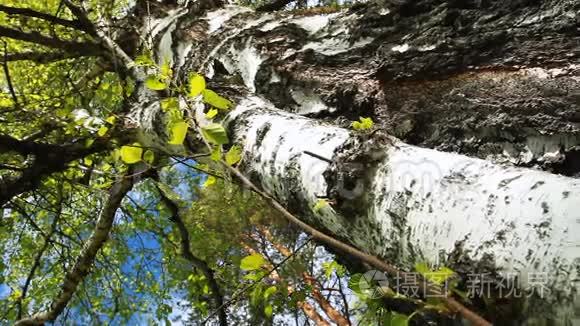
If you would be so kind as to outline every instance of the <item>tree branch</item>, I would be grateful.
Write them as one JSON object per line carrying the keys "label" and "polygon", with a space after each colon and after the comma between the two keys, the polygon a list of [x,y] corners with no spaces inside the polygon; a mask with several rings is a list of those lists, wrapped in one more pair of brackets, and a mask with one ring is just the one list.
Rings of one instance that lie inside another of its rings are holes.
{"label": "tree branch", "polygon": [[3,41],[4,45],[4,55],[3,68],[8,88],[13,99],[15,108],[20,110],[20,107],[18,99],[14,88],[12,82],[10,75],[8,63],[7,59],[6,61],[7,55],[7,43]]}
{"label": "tree branch", "polygon": [[102,45],[110,51],[109,56],[114,62],[119,61],[122,65],[123,69],[127,71],[136,81],[144,81],[145,76],[142,70],[136,66],[134,62],[120,46],[92,23],[86,14],[83,8],[74,4],[69,0],[63,0],[64,3],[69,9],[81,22],[90,32],[94,36],[99,40]]}
{"label": "tree branch", "polygon": [[0,5],[0,11],[6,13],[10,15],[18,15],[36,18],[38,18],[52,23],[71,28],[84,31],[82,24],[77,20],[70,20],[64,19],[48,14],[40,12],[27,8],[12,7],[3,5]]}
{"label": "tree branch", "polygon": [[17,61],[23,61],[27,60],[42,64],[67,59],[80,57],[85,56],[92,56],[100,54],[98,51],[94,52],[88,51],[76,53],[66,52],[52,52],[48,51],[44,52],[38,51],[26,51],[28,52],[23,52],[7,54],[3,57],[6,62]]}
{"label": "tree branch", "polygon": [[7,135],[0,135],[0,152],[14,151],[23,155],[35,155],[33,163],[29,167],[25,168],[19,176],[7,177],[0,180],[0,207],[3,207],[11,198],[27,191],[35,189],[44,176],[54,173],[63,171],[68,168],[67,164],[72,161],[82,158],[88,155],[100,152],[108,149],[111,144],[105,139],[97,139],[90,148],[86,148],[84,138],[75,143],[66,145],[57,145],[38,143],[31,141],[19,140]]}
{"label": "tree branch", "polygon": [[221,289],[214,276],[214,272],[205,261],[193,255],[190,246],[189,232],[180,215],[180,209],[178,205],[166,195],[162,188],[161,188],[156,181],[155,185],[160,195],[161,200],[171,212],[171,220],[177,228],[181,238],[180,243],[182,256],[194,266],[197,269],[201,271],[206,278],[211,289],[214,300],[215,307],[218,312],[220,326],[228,326],[226,307],[224,304],[223,297]]}
{"label": "tree branch", "polygon": [[48,37],[36,32],[29,33],[6,27],[0,25],[0,37],[5,37],[9,38],[37,44],[52,48],[58,49],[73,53],[84,54],[90,53],[91,54],[97,53],[101,50],[99,46],[93,43],[87,42],[81,42],[65,41],[60,39]]}
{"label": "tree branch", "polygon": [[64,310],[74,294],[79,284],[88,275],[93,264],[97,253],[103,246],[107,240],[113,225],[115,214],[122,200],[133,185],[133,178],[128,178],[124,176],[113,185],[109,191],[109,197],[98,218],[95,228],[84,246],[74,265],[66,275],[61,287],[61,291],[53,300],[48,311],[36,314],[28,318],[22,319],[14,324],[18,326],[33,325],[42,325],[46,322],[55,320]]}

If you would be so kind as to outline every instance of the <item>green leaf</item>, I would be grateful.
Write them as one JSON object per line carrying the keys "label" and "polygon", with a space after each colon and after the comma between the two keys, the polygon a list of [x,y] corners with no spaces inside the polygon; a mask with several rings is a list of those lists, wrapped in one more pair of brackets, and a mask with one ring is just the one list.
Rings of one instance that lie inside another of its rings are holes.
{"label": "green leaf", "polygon": [[222,151],[221,146],[215,146],[212,151],[210,155],[210,158],[214,161],[218,161],[221,159],[222,155]]}
{"label": "green leaf", "polygon": [[199,74],[196,73],[191,75],[189,81],[190,85],[189,92],[189,96],[193,98],[199,96],[206,88],[206,82],[203,76]]}
{"label": "green leaf", "polygon": [[[143,150],[141,147],[131,146],[122,146],[120,152],[121,158],[124,163],[129,164],[133,164],[141,161],[141,158]],[[132,145],[134,145],[141,146],[137,143],[136,143]]]}
{"label": "green leaf", "polygon": [[367,118],[359,117],[359,121],[355,121],[351,124],[354,130],[361,131],[363,131],[368,130],[372,128],[374,124],[373,120],[371,118]]}
{"label": "green leaf", "polygon": [[105,136],[107,132],[110,129],[104,125],[100,127],[97,133],[98,136],[101,137]]}
{"label": "green leaf", "polygon": [[167,85],[157,76],[153,75],[149,75],[145,81],[145,83],[146,87],[152,90],[162,90],[166,89]]}
{"label": "green leaf", "polygon": [[211,176],[208,176],[206,180],[202,186],[203,187],[207,187],[211,186],[217,182],[215,181],[217,181],[215,177],[210,175]]}
{"label": "green leaf", "polygon": [[150,165],[152,165],[154,162],[154,152],[150,150],[146,150],[143,155],[143,160]]}
{"label": "green leaf", "polygon": [[430,268],[428,266],[425,262],[420,262],[415,264],[415,270],[421,274],[424,275],[430,272]]}
{"label": "green leaf", "polygon": [[238,145],[233,145],[228,151],[225,156],[225,160],[228,165],[233,165],[237,163],[241,160],[242,148]]}
{"label": "green leaf", "polygon": [[171,132],[171,139],[169,140],[169,144],[175,145],[179,145],[183,144],[184,141],[187,133],[188,128],[188,124],[184,121],[180,121],[178,122],[173,124],[170,130]]}
{"label": "green leaf", "polygon": [[435,283],[440,285],[442,284],[448,279],[456,273],[452,270],[444,266],[431,273],[430,274],[430,280]]}
{"label": "green leaf", "polygon": [[173,72],[171,68],[169,60],[164,60],[164,61],[160,69],[161,76],[159,77],[164,80],[172,78]]}
{"label": "green leaf", "polygon": [[179,111],[179,102],[177,98],[173,97],[168,97],[170,98],[165,98],[161,100],[161,109],[165,112],[169,111],[170,110],[175,110]]}
{"label": "green leaf", "polygon": [[321,210],[329,205],[328,201],[324,199],[318,199],[313,208],[313,211],[317,213],[321,211]]}
{"label": "green leaf", "polygon": [[266,305],[264,309],[264,314],[265,312],[266,317],[270,318],[272,316],[273,312],[273,306],[269,304],[270,305]]}
{"label": "green leaf", "polygon": [[270,296],[274,294],[277,290],[277,287],[275,286],[270,286],[264,291],[263,296],[264,300],[268,300]]}
{"label": "green leaf", "polygon": [[390,326],[408,326],[409,322],[408,323],[409,319],[407,315],[400,314],[395,312],[392,312],[391,318],[390,321]]}
{"label": "green leaf", "polygon": [[105,121],[110,124],[113,125],[114,125],[116,121],[116,117],[114,116],[109,116]]}
{"label": "green leaf", "polygon": [[203,97],[203,101],[208,104],[214,107],[222,110],[226,110],[230,109],[233,105],[234,104],[230,101],[222,97],[213,91],[208,89],[206,89],[202,91]]}
{"label": "green leaf", "polygon": [[217,115],[218,111],[217,109],[213,108],[211,108],[205,115],[207,119],[212,119]]}
{"label": "green leaf", "polygon": [[267,262],[266,261],[261,254],[256,253],[245,257],[241,260],[240,267],[242,270],[249,271],[260,269],[262,265],[263,265]]}
{"label": "green leaf", "polygon": [[226,130],[221,124],[213,123],[206,126],[202,127],[202,133],[204,137],[208,142],[219,145],[226,144],[229,142]]}
{"label": "green leaf", "polygon": [[415,268],[420,274],[428,280],[436,284],[441,285],[455,273],[454,271],[444,266],[435,271],[431,271],[431,270],[426,263],[422,262],[423,263],[416,263]]}
{"label": "green leaf", "polygon": [[140,55],[135,59],[135,64],[138,66],[154,66],[155,64],[150,55],[151,54],[145,53],[144,53]]}

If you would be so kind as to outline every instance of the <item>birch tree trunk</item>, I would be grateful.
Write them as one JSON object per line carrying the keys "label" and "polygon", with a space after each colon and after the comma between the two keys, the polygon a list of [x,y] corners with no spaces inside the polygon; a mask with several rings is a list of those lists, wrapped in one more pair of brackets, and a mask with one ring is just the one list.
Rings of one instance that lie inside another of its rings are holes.
{"label": "birch tree trunk", "polygon": [[[237,107],[226,117],[230,139],[244,147],[244,158],[239,168],[294,213],[316,227],[371,254],[376,255],[410,272],[418,262],[440,263],[456,270],[467,283],[472,276],[486,274],[498,283],[502,276],[533,294],[510,301],[509,305],[523,304],[518,314],[522,322],[568,324],[575,320],[580,304],[577,292],[580,263],[580,192],[580,150],[579,3],[575,1],[437,1],[433,0],[359,5],[344,11],[328,13],[257,13],[245,8],[231,6],[208,12],[202,17],[191,15],[184,9],[176,9],[154,22],[153,33],[159,61],[169,57],[178,76],[184,81],[189,73],[199,71],[210,79],[210,86],[234,101]],[[133,114],[144,130],[156,129],[155,105],[141,105]],[[369,115],[378,123],[377,131],[365,134],[349,130],[350,121]],[[501,324],[512,317],[486,311],[484,316]],[[333,204],[315,212],[313,208],[321,196]]]}

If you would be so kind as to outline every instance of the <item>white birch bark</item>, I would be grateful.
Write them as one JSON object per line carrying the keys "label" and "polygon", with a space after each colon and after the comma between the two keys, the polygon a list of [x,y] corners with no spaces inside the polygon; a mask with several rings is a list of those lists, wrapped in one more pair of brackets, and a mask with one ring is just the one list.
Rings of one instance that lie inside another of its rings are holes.
{"label": "white birch bark", "polygon": [[[534,84],[550,104],[540,108],[545,115],[556,103],[568,103],[572,109],[564,114],[550,116],[551,124],[538,127],[538,133],[550,144],[533,153],[532,158],[540,161],[557,147],[567,151],[574,147],[579,127],[565,115],[574,113],[574,96],[550,97],[553,89],[566,85],[570,94],[579,89],[576,65],[570,63],[578,56],[557,51],[561,64],[556,69],[528,68],[526,64],[534,60],[530,42],[519,41],[525,33],[514,32],[512,48],[520,49],[509,55],[514,66],[501,74],[485,72],[490,66],[505,68],[502,56],[483,60],[480,73],[463,39],[439,41],[423,37],[418,27],[398,40],[377,41],[389,31],[390,25],[357,29],[357,24],[366,24],[366,14],[374,21],[385,19],[413,20],[412,16],[395,16],[387,9],[368,13],[346,12],[299,17],[288,14],[266,14],[259,16],[246,9],[231,6],[211,12],[186,27],[193,37],[177,37],[183,22],[167,16],[162,22],[168,27],[155,29],[159,40],[158,59],[169,57],[182,78],[190,71],[198,71],[222,84],[225,76],[240,78],[232,99],[238,104],[228,118],[230,138],[244,147],[243,172],[288,208],[316,227],[411,272],[415,263],[442,264],[456,270],[464,278],[478,278],[483,272],[517,282],[520,289],[537,293],[530,297],[523,313],[527,322],[552,320],[559,326],[574,320],[574,310],[580,307],[577,282],[580,257],[580,179],[535,170],[503,165],[472,157],[413,146],[379,132],[373,135],[357,134],[339,126],[304,117],[337,112],[333,98],[356,85],[358,93],[350,99],[359,107],[367,95],[376,106],[389,107],[392,89],[399,102],[415,106],[414,98],[399,98],[404,95],[423,96],[420,83],[417,91],[397,88],[395,81],[406,78],[415,81],[422,73],[436,74],[435,61],[450,62],[452,68],[442,65],[444,75],[471,69],[479,72],[442,84],[440,93],[428,94],[424,100],[440,109],[437,123],[457,114],[463,118],[465,106],[486,113],[490,106],[512,105],[519,124],[534,123],[514,108],[529,106],[522,91]],[[510,81],[497,99],[472,90]],[[154,114],[147,109],[137,115],[143,129],[155,128]],[[510,119],[488,116],[490,122],[472,133],[496,132],[486,127],[499,125]],[[551,17],[568,17],[573,4],[562,2],[557,10],[549,11]],[[281,27],[304,35],[301,43],[278,35]],[[329,195],[334,204],[316,212],[312,209],[320,197]],[[456,109],[447,111],[447,103],[432,102],[446,97]],[[522,133],[523,144],[540,136]],[[359,64],[348,57],[364,59],[378,57]],[[329,163],[304,152],[310,152],[333,161]],[[455,61],[454,55],[464,56],[463,66]],[[188,19],[185,11],[179,11],[176,18]],[[511,19],[500,20],[497,24],[517,20],[517,12]],[[514,97],[513,102],[501,103],[502,97]],[[381,66],[379,55],[389,57]],[[394,115],[393,122],[407,123]],[[562,35],[550,30],[555,40]],[[555,126],[567,130],[560,135]],[[394,82],[391,89],[383,82]],[[563,147],[559,138],[567,139]],[[492,40],[494,34],[484,34]],[[467,129],[466,138],[473,130]]]}
{"label": "white birch bark", "polygon": [[[239,103],[230,116],[232,137],[244,147],[243,170],[277,199],[310,222],[370,253],[383,257],[403,268],[412,270],[415,263],[444,264],[447,257],[460,255],[462,260],[471,262],[473,270],[463,271],[475,274],[495,271],[512,280],[517,276],[522,290],[541,292],[542,299],[533,297],[533,305],[551,303],[554,315],[565,319],[573,316],[573,307],[578,305],[575,281],[580,257],[580,180],[535,170],[497,165],[484,160],[412,146],[396,140],[374,147],[373,155],[381,160],[364,165],[347,165],[342,168],[365,168],[365,174],[353,189],[337,189],[345,201],[351,200],[359,206],[354,215],[345,215],[329,206],[317,212],[312,210],[320,195],[326,195],[328,185],[324,173],[331,164],[304,153],[308,151],[330,159],[344,154],[340,146],[349,141],[354,142],[355,151],[364,151],[366,146],[350,131],[292,114],[281,112],[257,97],[250,96]],[[530,318],[540,311],[545,314],[545,308],[538,310],[527,311]]]}

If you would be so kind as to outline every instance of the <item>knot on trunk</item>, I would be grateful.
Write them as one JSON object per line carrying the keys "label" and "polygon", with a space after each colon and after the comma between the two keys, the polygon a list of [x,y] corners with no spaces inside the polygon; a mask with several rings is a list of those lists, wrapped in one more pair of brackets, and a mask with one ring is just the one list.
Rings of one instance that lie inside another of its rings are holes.
{"label": "knot on trunk", "polygon": [[330,202],[334,203],[334,208],[344,216],[348,217],[353,216],[362,216],[367,214],[373,179],[379,164],[386,158],[388,148],[392,143],[391,137],[377,130],[367,134],[356,134],[336,149],[335,154],[329,167],[323,174],[327,183],[327,195]]}

